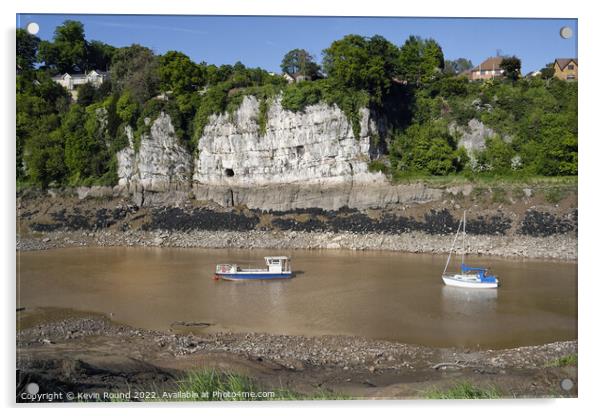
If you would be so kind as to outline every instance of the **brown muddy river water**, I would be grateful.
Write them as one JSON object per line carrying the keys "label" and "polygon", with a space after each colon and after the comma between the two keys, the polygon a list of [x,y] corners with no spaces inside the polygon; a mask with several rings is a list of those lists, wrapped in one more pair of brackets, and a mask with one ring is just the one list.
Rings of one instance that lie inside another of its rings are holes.
{"label": "brown muddy river water", "polygon": [[[431,346],[501,348],[536,344],[577,338],[577,263],[473,257],[469,264],[490,266],[503,285],[497,290],[469,290],[443,286],[440,276],[447,256],[382,252],[322,251],[226,250],[151,248],[72,248],[17,253],[18,287],[17,305],[23,307],[58,307],[112,314],[114,320],[138,327],[166,330],[174,321],[207,322],[213,325],[201,331],[265,332],[279,334],[321,335],[326,334],[354,335]],[[290,280],[242,282],[212,281],[215,263],[237,263],[242,266],[263,265],[264,255],[290,255],[296,276]]]}

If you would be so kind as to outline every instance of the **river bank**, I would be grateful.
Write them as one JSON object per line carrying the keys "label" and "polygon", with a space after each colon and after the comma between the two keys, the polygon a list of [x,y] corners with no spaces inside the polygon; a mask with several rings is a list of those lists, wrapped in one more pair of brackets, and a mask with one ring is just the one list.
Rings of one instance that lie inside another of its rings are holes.
{"label": "river bank", "polygon": [[[208,368],[247,375],[254,378],[267,389],[286,388],[302,393],[325,391],[353,398],[424,398],[427,389],[444,389],[460,381],[495,387],[503,397],[575,397],[577,393],[576,364],[565,363],[567,357],[577,356],[577,341],[558,342],[542,345],[499,350],[435,348],[346,336],[324,336],[316,337],[225,332],[217,333],[190,333],[183,324],[180,329],[165,332],[135,328],[115,322],[102,315],[67,310],[35,309],[17,312],[17,364],[18,394],[29,382],[40,384],[41,393],[60,389],[67,392],[91,392],[145,389],[175,390],[178,381],[188,372]],[[570,390],[563,390],[559,383],[568,377],[574,384]]]}
{"label": "river bank", "polygon": [[[383,250],[416,253],[443,254],[449,252],[450,238],[446,235],[433,235],[421,232],[412,232],[396,235],[375,233],[276,231],[188,231],[113,231],[104,230],[100,231],[57,231],[17,237],[16,248],[23,251],[73,247],[137,246],[145,247],[207,248],[276,249],[281,250],[310,249]],[[503,257],[513,257],[551,259],[570,261],[577,260],[577,238],[565,234],[545,237],[519,236],[467,236],[466,243],[467,254]]]}
{"label": "river bank", "polygon": [[17,200],[17,250],[29,250],[84,246],[138,246],[226,248],[384,250],[401,252],[438,254],[447,253],[463,211],[467,212],[467,250],[469,254],[511,257],[553,259],[573,261],[577,259],[577,244],[578,216],[576,192],[571,188],[550,194],[551,190],[521,190],[517,193],[496,188],[489,191],[473,191],[469,195],[445,193],[447,199],[416,203],[398,204],[362,210],[346,207],[333,211],[317,208],[306,208],[283,211],[250,209],[245,206],[221,206],[214,203],[192,199],[177,200],[156,205],[138,204],[129,197],[75,195],[68,190],[46,194],[30,191],[19,194]]}

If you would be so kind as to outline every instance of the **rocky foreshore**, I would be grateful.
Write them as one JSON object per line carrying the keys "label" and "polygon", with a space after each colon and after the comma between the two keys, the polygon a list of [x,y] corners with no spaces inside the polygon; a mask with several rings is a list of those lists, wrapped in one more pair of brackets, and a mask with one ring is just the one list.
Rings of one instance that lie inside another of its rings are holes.
{"label": "rocky foreshore", "polygon": [[558,386],[559,381],[567,377],[576,380],[576,369],[573,363],[569,366],[556,364],[565,357],[576,357],[578,341],[565,341],[500,350],[490,350],[458,348],[436,348],[347,336],[321,336],[277,335],[261,333],[189,333],[141,329],[119,324],[103,316],[78,312],[70,317],[52,319],[53,310],[22,311],[25,326],[17,331],[17,375],[21,388],[32,381],[40,384],[45,391],[59,390],[82,392],[104,390],[127,390],[145,388],[173,388],[185,373],[207,367],[240,372],[262,379],[265,385],[288,386],[300,390],[328,389],[332,391],[342,391],[355,397],[417,397],[425,386],[445,385],[454,380],[472,380],[477,383],[491,383],[501,388],[503,393],[512,396],[576,395],[576,389],[564,392]]}
{"label": "rocky foreshore", "polygon": [[[420,232],[410,232],[397,235],[376,233],[275,231],[209,231],[205,230],[187,231],[114,231],[103,230],[99,231],[58,231],[43,233],[37,236],[17,237],[16,250],[39,250],[55,248],[94,246],[209,248],[232,248],[249,249],[254,248],[288,250],[293,249],[335,249],[358,250],[383,250],[416,253],[443,254],[449,252],[450,242],[450,235],[436,235]],[[577,260],[577,237],[566,234],[559,234],[546,237],[467,235],[466,247],[469,254],[505,257],[516,257],[566,260],[570,261]]]}
{"label": "rocky foreshore", "polygon": [[410,368],[422,366],[433,366],[449,360],[468,366],[539,368],[551,360],[577,352],[577,341],[563,341],[534,346],[529,346],[499,350],[483,350],[471,351],[466,349],[436,348],[386,341],[367,339],[362,337],[333,335],[323,336],[280,335],[261,333],[237,333],[227,332],[209,333],[200,335],[149,330],[116,324],[106,318],[92,315],[65,319],[41,324],[19,331],[16,344],[21,348],[56,344],[95,336],[116,337],[143,340],[176,357],[203,352],[226,352],[274,361],[286,368],[301,369],[305,366],[334,366],[346,369],[360,367],[372,372],[377,370]]}

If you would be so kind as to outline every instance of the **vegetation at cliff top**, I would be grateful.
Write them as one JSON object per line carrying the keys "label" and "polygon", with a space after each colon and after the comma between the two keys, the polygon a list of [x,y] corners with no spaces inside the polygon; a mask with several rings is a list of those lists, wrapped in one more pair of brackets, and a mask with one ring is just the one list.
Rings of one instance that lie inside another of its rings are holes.
{"label": "vegetation at cliff top", "polygon": [[[548,77],[520,79],[520,60],[512,57],[503,60],[508,76],[504,79],[470,82],[458,73],[472,65],[466,59],[446,61],[442,49],[435,40],[411,36],[399,47],[381,36],[365,37],[351,34],[335,41],[323,51],[321,65],[304,49],[293,49],[283,57],[282,68],[285,73],[304,80],[289,84],[284,77],[258,68],[247,68],[241,63],[217,66],[203,62],[197,64],[181,52],[171,51],[159,56],[141,44],[118,48],[96,41],[87,41],[81,22],[67,21],[57,27],[52,41],[43,41],[21,29],[17,29],[17,181],[43,187],[66,185],[116,184],[116,153],[128,144],[125,127],[132,126],[134,147],[138,148],[141,137],[149,132],[151,122],[163,111],[170,115],[178,138],[191,152],[195,152],[204,129],[213,114],[233,115],[246,95],[254,95],[259,101],[258,123],[260,135],[267,132],[267,113],[278,97],[284,109],[297,112],[320,102],[338,106],[350,121],[356,138],[360,132],[360,109],[366,108],[384,124],[386,135],[375,137],[373,143],[385,156],[370,163],[370,170],[384,172],[396,180],[420,177],[510,178],[573,176],[577,174],[577,84]],[[87,83],[77,88],[77,100],[50,77],[58,74],[84,72],[92,69],[110,70],[110,79],[97,88]],[[470,154],[458,143],[470,120],[477,120],[495,132],[482,147]]]}

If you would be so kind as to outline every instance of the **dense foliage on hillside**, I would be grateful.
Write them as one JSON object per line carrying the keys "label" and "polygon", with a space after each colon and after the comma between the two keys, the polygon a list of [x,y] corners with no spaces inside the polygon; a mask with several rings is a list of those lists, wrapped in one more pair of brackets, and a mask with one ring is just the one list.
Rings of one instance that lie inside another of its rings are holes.
{"label": "dense foliage on hillside", "polygon": [[[388,172],[395,178],[416,175],[538,175],[553,176],[577,174],[577,84],[554,79],[516,78],[520,62],[508,58],[509,78],[501,80],[471,82],[456,73],[470,64],[465,60],[446,61],[437,41],[411,36],[400,48],[379,35],[367,38],[352,34],[333,42],[323,53],[321,67],[306,50],[294,49],[284,56],[282,69],[291,76],[303,75],[305,80],[290,84],[282,77],[259,68],[247,68],[241,63],[220,66],[194,62],[182,52],[172,51],[159,55],[141,45],[116,48],[97,41],[87,41],[82,23],[68,20],[56,29],[53,41],[43,41],[21,29],[17,30],[17,181],[45,187],[52,185],[116,184],[116,153],[126,145],[125,126],[133,127],[135,148],[149,127],[145,120],[154,119],[162,110],[170,114],[178,137],[191,152],[195,151],[203,130],[212,114],[234,113],[245,95],[255,95],[260,102],[259,131],[265,134],[268,108],[280,94],[282,106],[290,111],[303,111],[305,107],[322,102],[338,106],[350,120],[355,134],[359,134],[359,109],[367,107],[388,123],[388,137],[376,137],[388,156],[371,164],[371,168]],[[472,119],[479,120],[498,134],[487,140],[487,148],[470,156],[458,145],[459,135],[450,125],[465,126]],[[109,69],[111,78],[97,89],[87,83],[78,87],[76,100],[50,77],[67,72],[84,72],[92,69]]]}

